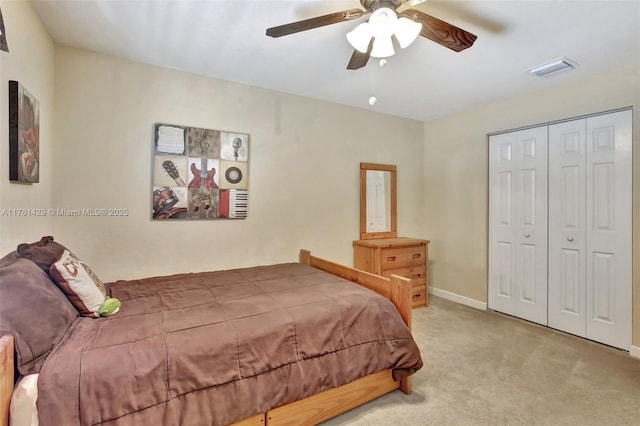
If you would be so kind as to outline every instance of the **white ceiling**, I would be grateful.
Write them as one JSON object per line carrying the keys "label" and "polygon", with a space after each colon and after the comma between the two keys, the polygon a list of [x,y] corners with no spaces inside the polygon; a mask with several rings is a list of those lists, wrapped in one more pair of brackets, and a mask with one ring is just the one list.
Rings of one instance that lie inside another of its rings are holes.
{"label": "white ceiling", "polygon": [[[341,1],[213,0],[204,1],[180,0],[143,1],[87,0],[67,1],[42,0],[33,2],[47,30],[56,43],[174,69],[420,120],[426,120],[577,79],[627,64],[640,62],[640,0],[557,1],[443,1],[429,0],[414,7],[479,36],[472,48],[456,53],[420,36],[408,49],[398,52],[383,69],[372,59],[365,68],[354,71],[345,70],[352,51],[344,35],[367,18],[332,25],[275,39],[265,36],[266,28],[360,6],[358,0]],[[544,78],[530,76],[522,70],[564,56],[580,64],[577,69]],[[375,94],[379,101],[373,108],[368,105],[370,94]]]}

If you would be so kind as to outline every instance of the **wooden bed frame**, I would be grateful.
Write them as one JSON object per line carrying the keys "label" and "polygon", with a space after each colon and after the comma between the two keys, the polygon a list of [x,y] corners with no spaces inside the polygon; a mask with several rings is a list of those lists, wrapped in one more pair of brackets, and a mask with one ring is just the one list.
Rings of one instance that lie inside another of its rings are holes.
{"label": "wooden bed frame", "polygon": [[[411,389],[410,378],[403,379],[399,382],[394,382],[390,369],[361,378],[340,387],[328,390],[296,402],[291,403],[233,424],[237,426],[247,426],[310,425],[322,422],[397,389],[409,395]],[[389,279],[351,268],[312,256],[308,250],[300,250],[299,262],[327,272],[366,287],[388,298],[394,303],[407,326],[411,329],[411,280],[406,278],[394,275]],[[8,426],[10,401],[14,386],[14,342],[12,336],[5,336],[0,339],[0,426]]]}

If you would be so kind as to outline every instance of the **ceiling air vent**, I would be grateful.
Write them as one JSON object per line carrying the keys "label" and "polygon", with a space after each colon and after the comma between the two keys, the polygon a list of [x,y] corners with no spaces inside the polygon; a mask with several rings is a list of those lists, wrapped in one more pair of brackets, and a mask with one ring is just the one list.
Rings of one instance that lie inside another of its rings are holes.
{"label": "ceiling air vent", "polygon": [[533,67],[525,70],[526,71],[535,76],[544,77],[577,67],[577,64],[565,57],[561,57],[561,58],[542,64]]}

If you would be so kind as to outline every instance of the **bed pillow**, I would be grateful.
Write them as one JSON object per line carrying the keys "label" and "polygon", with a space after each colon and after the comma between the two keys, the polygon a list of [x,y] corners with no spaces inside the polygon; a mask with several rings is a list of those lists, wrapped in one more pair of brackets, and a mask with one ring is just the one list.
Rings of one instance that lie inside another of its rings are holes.
{"label": "bed pillow", "polygon": [[74,320],[78,317],[78,313],[57,286],[51,281],[50,277],[33,262],[27,259],[19,258],[14,262],[0,268],[0,335],[10,334],[14,336],[17,355],[16,360],[18,370],[22,375],[38,373],[47,356],[58,343]]}
{"label": "bed pillow", "polygon": [[48,274],[51,265],[58,260],[66,248],[62,245],[54,241],[53,236],[43,236],[40,241],[33,243],[23,243],[17,246],[17,251],[21,257],[28,259],[34,262],[44,271]]}
{"label": "bed pillow", "polygon": [[92,317],[96,318],[100,316],[98,312],[101,306],[106,301],[106,290],[104,284],[90,268],[76,256],[68,250],[65,249],[57,261],[50,266],[49,273],[53,281],[57,284],[73,305],[82,316]]}
{"label": "bed pillow", "polygon": [[38,426],[37,397],[38,396],[37,389],[38,374],[32,374],[20,378],[16,384],[11,398],[10,407],[10,426]]}
{"label": "bed pillow", "polygon": [[2,258],[0,260],[0,267],[4,267],[14,263],[16,261],[20,258],[20,257],[17,251],[13,251]]}

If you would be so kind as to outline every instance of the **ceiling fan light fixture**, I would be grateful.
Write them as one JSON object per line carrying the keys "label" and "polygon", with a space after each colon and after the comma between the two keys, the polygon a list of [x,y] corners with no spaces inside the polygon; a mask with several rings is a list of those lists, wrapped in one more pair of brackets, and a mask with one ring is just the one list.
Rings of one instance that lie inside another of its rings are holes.
{"label": "ceiling fan light fixture", "polygon": [[362,53],[367,53],[370,42],[373,36],[369,23],[366,22],[359,25],[353,30],[351,32],[347,33],[346,37],[351,46],[357,50]]}
{"label": "ceiling fan light fixture", "polygon": [[372,32],[374,37],[390,37],[394,33],[398,19],[395,11],[387,7],[380,7],[373,12],[369,20],[369,24],[371,25]]}
{"label": "ceiling fan light fixture", "polygon": [[397,20],[394,34],[401,48],[403,49],[409,46],[419,35],[422,29],[422,24],[411,20],[407,18],[402,17]]}
{"label": "ceiling fan light fixture", "polygon": [[375,37],[374,40],[373,47],[371,51],[370,56],[374,58],[384,58],[389,57],[394,55],[395,53],[391,36]]}

